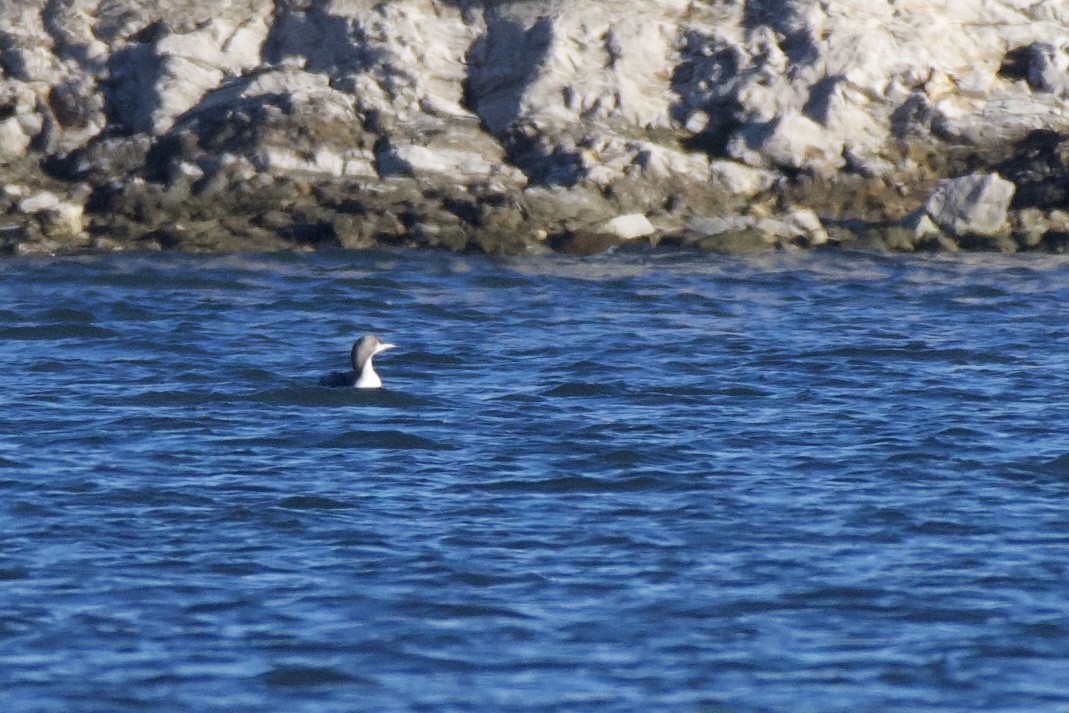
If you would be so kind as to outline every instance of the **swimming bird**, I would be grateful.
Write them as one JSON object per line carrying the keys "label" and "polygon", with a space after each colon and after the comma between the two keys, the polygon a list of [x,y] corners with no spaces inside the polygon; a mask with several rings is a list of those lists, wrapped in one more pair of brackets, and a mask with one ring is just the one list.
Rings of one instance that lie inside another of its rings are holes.
{"label": "swimming bird", "polygon": [[365,335],[355,342],[351,351],[352,372],[335,372],[322,377],[319,382],[320,386],[333,387],[378,388],[382,386],[382,381],[374,369],[372,361],[373,356],[388,349],[395,348],[394,344],[382,342],[377,335]]}

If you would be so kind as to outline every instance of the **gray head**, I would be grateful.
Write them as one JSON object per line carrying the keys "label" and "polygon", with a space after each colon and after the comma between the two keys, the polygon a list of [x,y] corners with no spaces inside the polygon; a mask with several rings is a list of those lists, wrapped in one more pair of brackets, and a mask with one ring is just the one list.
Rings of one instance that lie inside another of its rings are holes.
{"label": "gray head", "polygon": [[385,343],[376,335],[365,335],[355,342],[352,348],[351,355],[351,359],[352,367],[355,373],[360,374],[362,371],[366,362],[374,355],[396,346],[392,344]]}

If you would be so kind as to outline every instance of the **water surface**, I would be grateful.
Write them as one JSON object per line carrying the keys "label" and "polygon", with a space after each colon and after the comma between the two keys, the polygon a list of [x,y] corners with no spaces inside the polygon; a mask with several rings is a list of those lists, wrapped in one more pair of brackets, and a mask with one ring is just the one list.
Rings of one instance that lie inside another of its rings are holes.
{"label": "water surface", "polygon": [[[905,256],[811,253],[735,258],[673,253],[619,254],[594,258],[494,259],[431,253],[337,253],[221,257],[129,255],[0,261],[0,355],[6,371],[0,404],[0,708],[11,711],[563,711],[1069,711],[1069,398],[1069,260],[1048,256]],[[387,388],[375,392],[320,389],[318,376],[345,366],[353,339],[372,330],[400,346],[375,360]]]}

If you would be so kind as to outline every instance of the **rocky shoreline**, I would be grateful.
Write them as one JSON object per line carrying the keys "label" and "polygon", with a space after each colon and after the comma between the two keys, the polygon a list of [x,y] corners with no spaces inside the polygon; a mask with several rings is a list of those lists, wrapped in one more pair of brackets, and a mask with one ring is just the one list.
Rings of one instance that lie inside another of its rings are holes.
{"label": "rocky shoreline", "polygon": [[605,0],[579,5],[547,0],[0,0],[0,164],[0,251],[11,254],[134,249],[225,251],[406,246],[506,254],[561,252],[592,254],[633,240],[731,253],[838,245],[894,250],[1067,250],[1069,233],[1069,0],[949,3],[920,0],[818,2],[814,0]]}

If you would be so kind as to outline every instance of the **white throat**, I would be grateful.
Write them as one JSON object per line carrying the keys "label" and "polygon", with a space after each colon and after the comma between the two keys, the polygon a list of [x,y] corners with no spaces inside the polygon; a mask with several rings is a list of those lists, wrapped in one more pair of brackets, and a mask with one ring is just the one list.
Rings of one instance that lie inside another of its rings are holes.
{"label": "white throat", "polygon": [[382,381],[374,369],[371,356],[365,363],[361,372],[357,380],[354,385],[357,388],[380,388],[382,385]]}

